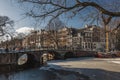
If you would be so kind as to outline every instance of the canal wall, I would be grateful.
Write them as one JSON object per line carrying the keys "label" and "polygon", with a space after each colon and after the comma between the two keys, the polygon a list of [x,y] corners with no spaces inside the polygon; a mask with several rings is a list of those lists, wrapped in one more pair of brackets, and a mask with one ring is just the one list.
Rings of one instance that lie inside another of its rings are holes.
{"label": "canal wall", "polygon": [[65,55],[68,56],[66,58],[69,58],[75,56],[75,57],[88,56],[94,56],[95,52],[96,51],[87,51],[73,50],[52,50],[54,51],[50,50],[41,50],[39,51],[35,51],[21,52],[11,53],[13,52],[9,53],[0,53],[0,65],[13,64],[18,64],[18,60],[22,55],[27,54],[27,55],[29,58],[30,62],[35,61],[41,63],[39,64],[43,63],[43,62],[45,58],[43,58],[47,56],[45,55],[43,54],[46,54],[48,55],[50,53],[52,53],[52,54],[55,60],[56,59],[61,59],[65,58]]}
{"label": "canal wall", "polygon": [[0,65],[13,64],[18,64],[18,60],[20,57],[21,56],[24,54],[31,55],[33,57],[30,57],[32,61],[33,60],[37,60],[35,61],[40,62],[41,54],[40,52],[19,52],[17,53],[0,53]]}

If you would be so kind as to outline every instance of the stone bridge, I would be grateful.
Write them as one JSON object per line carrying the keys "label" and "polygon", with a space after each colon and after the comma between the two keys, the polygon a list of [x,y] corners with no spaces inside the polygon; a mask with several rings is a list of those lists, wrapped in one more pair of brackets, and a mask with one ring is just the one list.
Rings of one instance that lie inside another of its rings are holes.
{"label": "stone bridge", "polygon": [[4,65],[11,64],[21,65],[25,63],[33,64],[35,63],[44,64],[47,60],[48,58],[48,60],[55,59],[60,59],[67,58],[75,56],[81,56],[81,53],[86,53],[90,55],[92,53],[96,53],[92,51],[86,52],[87,51],[73,50],[39,50],[37,51],[31,51],[17,52],[2,53],[0,53],[0,65]]}

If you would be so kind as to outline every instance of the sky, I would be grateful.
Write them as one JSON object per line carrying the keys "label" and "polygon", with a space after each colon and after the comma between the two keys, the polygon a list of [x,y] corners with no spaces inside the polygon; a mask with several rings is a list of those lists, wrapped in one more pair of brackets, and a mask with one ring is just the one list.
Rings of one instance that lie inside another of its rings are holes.
{"label": "sky", "polygon": [[[12,20],[15,22],[14,28],[17,30],[18,29],[24,27],[30,27],[30,28],[35,26],[33,25],[32,24],[32,20],[31,20],[28,18],[24,18],[25,15],[23,14],[25,13],[23,9],[22,11],[22,8],[14,3],[12,0],[0,0],[0,15],[3,16],[7,16]],[[66,21],[65,25],[66,24],[69,26],[74,26],[78,27],[80,25],[78,21],[77,25],[76,23],[73,23],[79,20],[76,19],[74,17],[73,20],[70,20],[69,25]],[[74,19],[74,22],[73,21]]]}
{"label": "sky", "polygon": [[[2,16],[6,16],[11,17],[9,18],[15,22],[14,28],[15,26],[16,31],[17,29],[22,30],[18,28],[21,28],[26,27],[33,28],[34,27],[35,29],[35,25],[32,23],[35,21],[29,18],[24,18],[25,14],[24,16],[25,11],[19,6],[14,2],[13,1],[15,0],[0,0],[0,15]],[[65,20],[63,15],[62,19],[67,26],[69,27],[73,27],[77,28],[84,27],[83,21],[78,18],[78,16],[77,16],[72,19],[68,21],[66,18]],[[39,28],[43,28],[41,27],[43,26],[39,27]],[[107,2],[109,1],[107,0],[106,0]],[[85,15],[87,13],[86,11]],[[43,25],[45,25],[44,23]]]}
{"label": "sky", "polygon": [[14,28],[17,29],[21,28],[22,27],[34,27],[32,26],[31,26],[31,22],[28,18],[24,18],[24,12],[21,7],[20,9],[20,6],[16,5],[15,4],[12,0],[0,0],[0,15],[3,16],[7,16],[12,20],[14,21]]}

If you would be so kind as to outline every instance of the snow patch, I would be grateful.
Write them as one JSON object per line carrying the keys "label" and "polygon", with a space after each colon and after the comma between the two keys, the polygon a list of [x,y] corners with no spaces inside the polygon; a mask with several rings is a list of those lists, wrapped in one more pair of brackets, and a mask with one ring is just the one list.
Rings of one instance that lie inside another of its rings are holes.
{"label": "snow patch", "polygon": [[[58,65],[55,65],[56,64],[48,63],[48,65],[46,66],[41,67],[40,70],[46,70],[46,71],[50,71],[53,72],[54,74],[56,74],[56,79],[53,80],[85,80],[85,77],[83,75],[81,75],[81,73],[79,73],[80,72],[73,69],[67,69]],[[78,72],[77,74],[76,72]],[[55,71],[54,71],[55,70]],[[81,77],[80,77],[81,76]]]}
{"label": "snow patch", "polygon": [[120,61],[110,61],[117,64],[120,64]]}
{"label": "snow patch", "polygon": [[46,66],[44,66],[40,68],[40,70],[44,70],[57,69],[65,69],[57,65],[49,64]]}
{"label": "snow patch", "polygon": [[18,29],[17,28],[16,32],[21,33],[29,33],[33,30],[35,29],[33,28],[27,27],[23,27]]}
{"label": "snow patch", "polygon": [[69,75],[64,75],[66,76],[60,75],[57,76],[61,79],[59,80],[77,80],[78,79],[77,76],[73,75],[75,74],[71,74]]}

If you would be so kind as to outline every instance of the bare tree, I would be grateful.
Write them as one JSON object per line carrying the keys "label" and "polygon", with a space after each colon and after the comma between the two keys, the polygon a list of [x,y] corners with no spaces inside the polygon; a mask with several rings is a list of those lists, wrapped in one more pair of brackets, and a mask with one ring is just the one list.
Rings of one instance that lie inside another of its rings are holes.
{"label": "bare tree", "polygon": [[56,49],[59,47],[59,34],[58,30],[63,28],[64,27],[65,27],[64,23],[58,18],[55,19],[51,21],[51,22],[47,24],[46,29],[48,32],[48,40],[49,38],[51,42],[52,40],[54,44]]}
{"label": "bare tree", "polygon": [[[112,7],[114,6],[110,6],[115,10],[109,10],[110,9],[112,8],[106,9],[107,8],[103,5],[106,5],[110,3],[105,3],[105,1],[101,1],[102,3],[102,5],[98,3],[98,0],[18,0],[21,2],[26,2],[26,4],[29,3],[31,4],[32,2],[31,8],[27,14],[28,15],[34,17],[39,17],[44,18],[48,16],[54,15],[54,18],[59,16],[63,14],[68,12],[73,14],[70,15],[75,15],[80,13],[81,10],[86,9],[89,7],[91,7],[95,8],[100,12],[107,15],[111,16],[118,17],[120,16],[120,12],[118,11],[117,11]],[[116,1],[118,6],[119,7],[120,7],[119,5],[120,1]],[[38,13],[36,13],[36,12],[37,9],[37,12],[40,12]],[[72,3],[72,4],[70,3],[71,1]]]}
{"label": "bare tree", "polygon": [[[94,0],[17,0],[22,3],[26,6],[27,4],[28,7],[27,6],[26,14],[28,16],[32,16],[30,17],[41,19],[41,21],[45,20],[46,19],[50,21],[51,21],[56,18],[62,15],[66,16],[65,17],[65,18],[69,18],[69,19],[74,17],[79,16],[79,18],[85,21],[90,24],[95,22],[95,20],[98,24],[99,22],[97,21],[101,21],[100,18],[101,18],[101,14],[106,16],[106,14],[109,18],[109,16],[113,18],[117,18],[120,17],[120,1],[118,0],[117,1],[115,0],[104,1]],[[29,7],[28,5],[30,5]]]}
{"label": "bare tree", "polygon": [[33,7],[30,7],[26,14],[26,15],[31,16],[34,18],[38,18],[42,20],[42,19],[46,19],[46,18],[50,20],[48,21],[51,21],[56,18],[62,15],[66,15],[68,17],[66,18],[71,18],[77,16],[82,16],[83,18],[79,17],[82,19],[84,18],[87,23],[89,22],[100,21],[100,22],[102,21],[104,25],[106,32],[106,38],[107,36],[106,41],[107,41],[106,44],[106,51],[108,51],[108,29],[107,29],[111,20],[114,18],[119,18],[120,16],[120,0],[111,0],[107,1],[103,0],[105,1],[93,0],[18,0],[24,4],[29,4]]}
{"label": "bare tree", "polygon": [[[120,1],[118,0],[117,1],[115,0],[104,1],[94,0],[17,0],[23,4],[28,5],[29,5],[26,11],[26,15],[35,18],[41,19],[41,21],[45,20],[46,19],[50,21],[50,22],[54,19],[62,15],[64,15],[66,19],[67,18],[69,19],[77,16],[82,20],[88,24],[88,23],[91,24],[97,22],[97,24],[100,24],[101,22],[105,23],[107,19],[101,19],[101,15],[103,16],[112,17],[111,21],[114,18],[119,18],[120,20]],[[109,26],[110,21],[107,23]]]}
{"label": "bare tree", "polygon": [[7,35],[10,35],[8,36],[12,38],[14,30],[13,25],[14,24],[13,20],[10,20],[9,17],[5,16],[0,16],[0,37]]}
{"label": "bare tree", "polygon": [[110,49],[115,50],[119,50],[120,48],[119,49],[120,43],[120,34],[119,36],[120,32],[120,20],[118,19],[112,19],[109,25],[108,24],[109,28],[109,33],[108,31],[109,35],[109,42],[110,40],[109,45]]}
{"label": "bare tree", "polygon": [[110,22],[112,18],[111,16],[107,16],[107,17],[103,15],[101,16],[102,20],[103,24],[104,24],[105,32],[105,36],[106,48],[106,53],[109,52],[109,29],[108,25]]}
{"label": "bare tree", "polygon": [[120,50],[120,24],[118,30],[117,28],[116,39],[116,49],[119,50]]}

